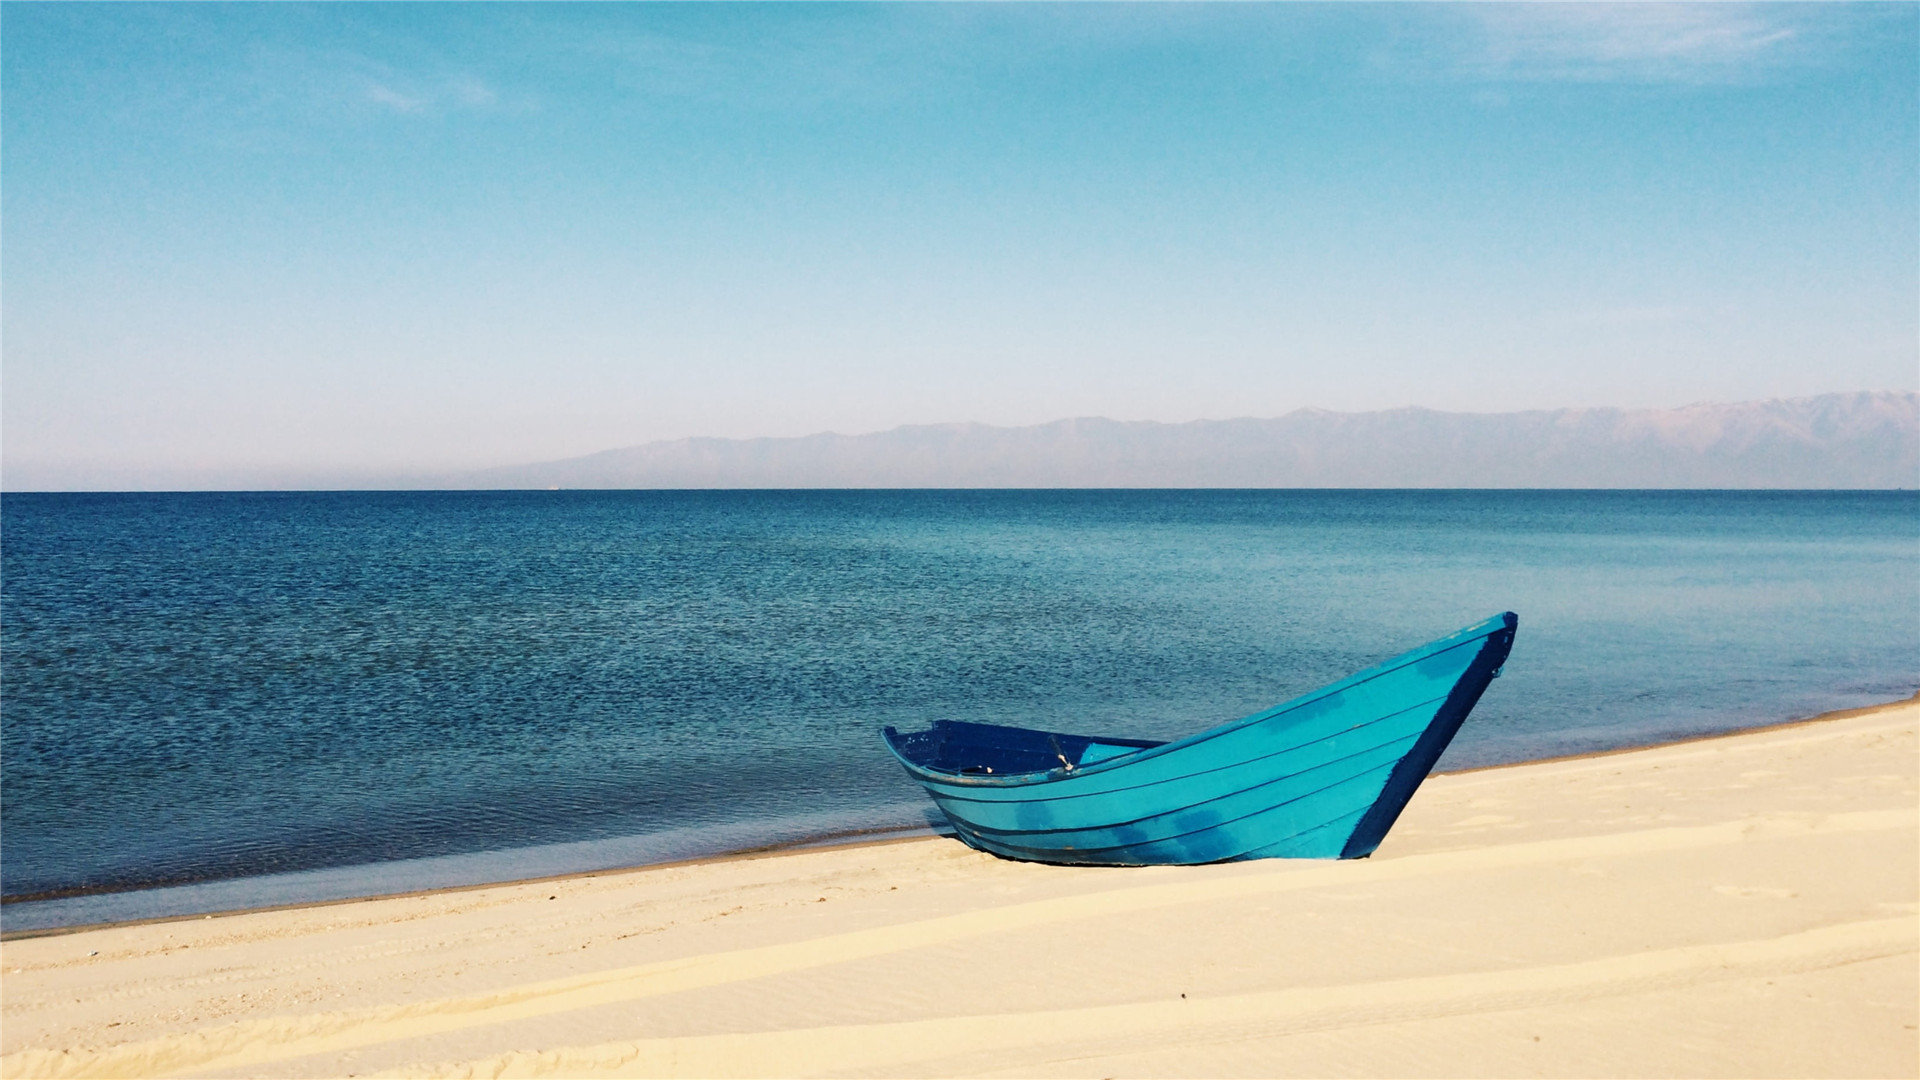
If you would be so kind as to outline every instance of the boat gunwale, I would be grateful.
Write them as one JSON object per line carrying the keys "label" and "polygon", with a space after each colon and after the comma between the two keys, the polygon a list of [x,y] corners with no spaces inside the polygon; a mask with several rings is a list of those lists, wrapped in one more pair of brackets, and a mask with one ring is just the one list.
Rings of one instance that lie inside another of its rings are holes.
{"label": "boat gunwale", "polygon": [[1160,745],[1109,758],[1088,766],[999,775],[964,774],[925,766],[906,757],[894,743],[899,732],[889,725],[885,733],[889,749],[912,775],[962,787],[1014,788],[1064,782],[1121,768],[1184,749],[1276,717],[1451,650],[1515,627],[1518,616],[1508,610],[1315,690],[1254,713]]}

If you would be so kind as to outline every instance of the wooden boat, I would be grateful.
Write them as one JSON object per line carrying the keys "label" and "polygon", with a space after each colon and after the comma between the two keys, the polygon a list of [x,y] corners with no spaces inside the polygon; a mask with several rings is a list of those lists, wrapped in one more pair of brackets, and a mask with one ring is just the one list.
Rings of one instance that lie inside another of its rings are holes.
{"label": "wooden boat", "polygon": [[909,773],[923,785],[966,843],[1004,857],[1052,863],[1108,865],[1186,864],[1272,857],[1363,858],[1376,848],[1509,655],[1518,620],[1510,611],[1283,704],[1174,742],[1162,743],[942,720],[926,731],[904,734],[887,727],[885,740]]}

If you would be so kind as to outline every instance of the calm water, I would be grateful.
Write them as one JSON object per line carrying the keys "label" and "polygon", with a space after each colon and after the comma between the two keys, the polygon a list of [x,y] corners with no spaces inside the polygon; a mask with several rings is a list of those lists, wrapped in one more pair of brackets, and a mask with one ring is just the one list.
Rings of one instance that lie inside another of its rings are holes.
{"label": "calm water", "polygon": [[946,717],[1171,738],[1277,702],[1506,608],[1522,615],[1514,655],[1441,764],[1445,770],[1764,724],[1904,696],[1920,686],[1920,497],[1912,493],[1206,492],[541,493],[5,495],[0,506],[0,888],[10,899],[104,892],[6,906],[8,928],[591,869],[925,821],[928,805],[887,756],[877,731]]}

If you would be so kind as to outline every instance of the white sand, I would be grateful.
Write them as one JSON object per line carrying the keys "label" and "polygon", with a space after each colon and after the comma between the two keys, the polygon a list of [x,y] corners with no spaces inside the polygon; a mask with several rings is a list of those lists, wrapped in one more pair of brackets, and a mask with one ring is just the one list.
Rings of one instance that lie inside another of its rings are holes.
{"label": "white sand", "polygon": [[1431,778],[1374,858],[1351,863],[1270,861],[1194,868],[1068,869],[1003,862],[947,840],[916,840],[309,908],[97,930],[0,944],[0,1072],[7,1076],[663,1075],[1362,1076],[1917,1076],[1920,1061],[1920,702],[1659,749]]}

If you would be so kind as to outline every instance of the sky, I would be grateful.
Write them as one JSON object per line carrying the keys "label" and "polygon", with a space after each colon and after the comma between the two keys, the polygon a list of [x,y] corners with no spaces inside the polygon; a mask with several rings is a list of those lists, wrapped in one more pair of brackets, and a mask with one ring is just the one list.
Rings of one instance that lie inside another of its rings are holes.
{"label": "sky", "polygon": [[1469,411],[1594,406],[1654,407],[1920,386],[1920,5],[612,4],[39,4],[0,4],[0,485],[10,489],[348,485],[555,458],[683,436],[778,436],[958,421],[1019,425],[1077,416],[1168,421],[1410,406]]}

